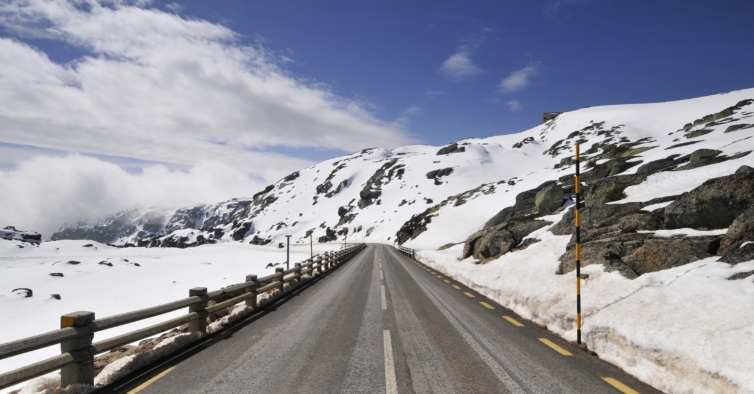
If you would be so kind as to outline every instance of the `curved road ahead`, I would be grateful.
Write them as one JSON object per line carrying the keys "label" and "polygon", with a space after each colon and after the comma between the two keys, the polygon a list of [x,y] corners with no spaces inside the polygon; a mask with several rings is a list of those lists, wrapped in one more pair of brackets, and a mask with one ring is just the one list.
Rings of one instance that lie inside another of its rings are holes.
{"label": "curved road ahead", "polygon": [[517,315],[464,286],[405,257],[392,248],[384,245],[372,245],[338,269],[251,322],[231,330],[138,376],[103,390],[109,392],[156,394],[161,393],[563,393],[660,393],[654,389],[558,337],[521,319]]}

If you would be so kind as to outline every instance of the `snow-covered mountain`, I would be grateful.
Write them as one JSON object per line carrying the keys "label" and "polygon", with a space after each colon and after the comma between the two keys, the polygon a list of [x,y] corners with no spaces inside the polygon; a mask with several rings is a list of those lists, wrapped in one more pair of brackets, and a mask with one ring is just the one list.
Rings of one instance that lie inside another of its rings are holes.
{"label": "snow-covered mountain", "polygon": [[[371,242],[400,242],[416,248],[427,249],[464,241],[504,208],[514,206],[520,193],[540,193],[542,186],[548,188],[545,204],[526,207],[527,212],[517,212],[516,216],[550,212],[569,204],[572,187],[574,144],[582,143],[584,171],[591,170],[592,179],[585,173],[585,186],[599,179],[623,175],[635,175],[601,188],[585,190],[587,205],[622,199],[635,201],[633,190],[641,188],[655,172],[672,170],[677,182],[697,185],[710,177],[730,174],[743,164],[753,165],[754,134],[754,88],[694,99],[662,103],[592,107],[563,113],[553,120],[520,133],[479,139],[470,138],[442,147],[418,145],[389,149],[373,148],[325,161],[291,174],[249,198],[173,210],[134,208],[97,221],[64,225],[51,239],[90,239],[117,245],[188,246],[209,242],[238,241],[260,244],[283,241],[289,233],[294,241],[307,241],[310,234],[320,242],[342,241],[346,238]],[[686,170],[703,166],[717,168],[692,177]],[[652,184],[658,191],[669,184]]]}

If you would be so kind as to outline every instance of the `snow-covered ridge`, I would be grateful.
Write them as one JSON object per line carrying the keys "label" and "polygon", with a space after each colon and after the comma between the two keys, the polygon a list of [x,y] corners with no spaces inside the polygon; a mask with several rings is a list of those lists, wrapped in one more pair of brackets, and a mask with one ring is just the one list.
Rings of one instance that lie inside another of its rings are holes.
{"label": "snow-covered ridge", "polygon": [[[54,234],[52,239],[92,239],[111,244],[182,246],[206,242],[242,240],[259,244],[284,241],[284,234],[293,235],[292,241],[303,241],[310,235],[323,242],[342,240],[347,236],[374,242],[393,242],[399,230],[408,220],[450,197],[478,188],[482,184],[496,185],[494,191],[476,195],[464,203],[443,206],[426,232],[406,245],[419,248],[436,248],[444,244],[461,242],[504,207],[514,205],[517,194],[571,173],[574,143],[582,142],[586,162],[602,146],[609,144],[633,144],[632,149],[642,149],[631,160],[647,163],[675,154],[682,157],[703,148],[722,151],[721,156],[735,159],[713,166],[718,175],[732,174],[739,165],[753,162],[754,157],[737,158],[754,148],[752,117],[754,88],[717,95],[674,102],[594,107],[564,113],[551,121],[520,133],[479,139],[471,138],[443,147],[415,145],[390,150],[375,148],[328,160],[289,175],[250,198],[173,211],[133,209],[96,222],[67,225]],[[676,176],[688,191],[710,177],[710,172],[698,175],[685,171]],[[644,197],[649,192],[638,185],[627,189],[628,200]],[[724,118],[714,116],[738,105]],[[639,167],[633,165],[621,174],[632,174]],[[174,231],[189,229],[178,236],[169,238]],[[678,192],[678,187],[672,186],[664,195]]]}

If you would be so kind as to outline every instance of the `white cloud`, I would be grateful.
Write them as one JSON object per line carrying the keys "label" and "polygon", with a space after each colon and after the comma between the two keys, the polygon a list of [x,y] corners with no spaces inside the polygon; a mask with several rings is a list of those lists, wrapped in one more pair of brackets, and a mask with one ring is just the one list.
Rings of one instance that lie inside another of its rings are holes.
{"label": "white cloud", "polygon": [[263,188],[264,184],[250,178],[240,171],[218,162],[200,162],[186,172],[172,171],[163,166],[146,167],[141,174],[130,174],[116,165],[93,158],[75,154],[62,157],[40,156],[20,162],[14,170],[0,171],[0,221],[0,228],[11,225],[21,229],[40,232],[46,240],[64,223],[89,218],[98,218],[137,205],[178,207],[201,203],[214,203],[235,197],[248,197]]}
{"label": "white cloud", "polygon": [[516,112],[522,109],[522,105],[516,100],[511,100],[505,103],[506,108],[513,112]]}
{"label": "white cloud", "polygon": [[36,1],[13,0],[0,3],[0,25],[22,37],[44,37],[91,52],[67,64],[57,64],[41,51],[17,39],[0,38],[0,142],[133,158],[191,166],[202,161],[220,161],[249,174],[273,180],[310,162],[267,151],[272,147],[340,149],[351,152],[369,146],[391,147],[414,142],[401,125],[376,119],[364,103],[339,96],[323,85],[297,78],[283,67],[287,60],[260,45],[245,45],[239,35],[224,26],[197,19],[189,19],[153,8],[141,8],[145,3],[108,0],[105,6],[90,0],[84,8],[79,3],[62,0]]}
{"label": "white cloud", "polygon": [[531,62],[524,68],[513,72],[501,81],[499,90],[502,92],[507,93],[519,91],[524,89],[530,85],[532,77],[539,74],[539,70],[540,62]]}
{"label": "white cloud", "polygon": [[485,71],[477,66],[471,58],[473,54],[481,45],[486,40],[486,35],[495,31],[490,28],[485,28],[473,34],[468,39],[462,40],[461,44],[457,47],[456,52],[443,62],[438,72],[447,78],[456,81],[466,80],[478,75],[485,73]]}
{"label": "white cloud", "polygon": [[459,52],[452,55],[446,60],[442,64],[438,71],[446,77],[452,80],[458,81],[471,78],[472,77],[484,73],[484,70],[476,66],[471,58],[469,53]]}

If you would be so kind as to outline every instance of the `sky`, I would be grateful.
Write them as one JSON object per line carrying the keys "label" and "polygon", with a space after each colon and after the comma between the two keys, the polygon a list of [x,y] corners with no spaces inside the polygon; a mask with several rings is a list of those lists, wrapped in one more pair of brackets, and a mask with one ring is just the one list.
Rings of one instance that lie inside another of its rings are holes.
{"label": "sky", "polygon": [[395,147],[410,144],[442,145],[468,137],[481,137],[519,132],[539,124],[543,112],[574,110],[587,106],[668,101],[754,87],[754,30],[748,18],[754,14],[754,3],[747,1],[510,0],[504,1],[391,1],[369,2],[287,0],[265,1],[235,0],[202,1],[118,0],[0,0],[0,226],[14,225],[49,234],[63,222],[96,217],[135,205],[184,205],[247,196],[291,172],[319,161],[369,147]]}

